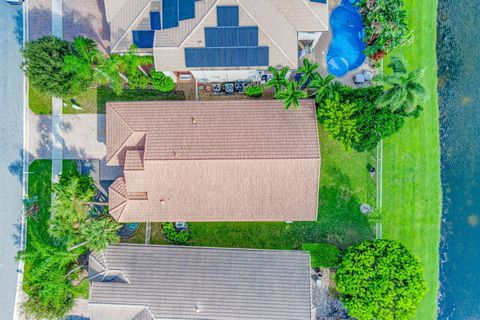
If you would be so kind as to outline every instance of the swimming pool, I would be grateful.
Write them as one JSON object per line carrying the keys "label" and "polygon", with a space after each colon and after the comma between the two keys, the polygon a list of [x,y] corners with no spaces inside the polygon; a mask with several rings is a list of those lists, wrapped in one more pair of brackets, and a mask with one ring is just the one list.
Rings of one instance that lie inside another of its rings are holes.
{"label": "swimming pool", "polygon": [[341,78],[348,72],[357,68],[362,65],[366,58],[363,52],[366,46],[363,41],[364,33],[364,27],[362,22],[362,18],[357,7],[351,4],[357,2],[356,0],[342,0],[342,3],[333,10],[330,17],[330,24],[333,37],[327,55],[326,60],[329,73]]}

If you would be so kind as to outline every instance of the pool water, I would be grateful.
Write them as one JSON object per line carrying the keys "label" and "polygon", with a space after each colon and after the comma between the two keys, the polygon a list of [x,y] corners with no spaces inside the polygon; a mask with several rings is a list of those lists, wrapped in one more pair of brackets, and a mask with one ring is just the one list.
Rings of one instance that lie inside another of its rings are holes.
{"label": "pool water", "polygon": [[364,33],[364,28],[361,15],[358,11],[358,7],[352,4],[356,0],[342,0],[342,3],[333,10],[330,17],[330,25],[333,36],[327,55],[326,60],[329,73],[338,77],[342,77],[348,72],[357,68],[362,65],[366,58],[363,52],[366,46],[363,41]]}

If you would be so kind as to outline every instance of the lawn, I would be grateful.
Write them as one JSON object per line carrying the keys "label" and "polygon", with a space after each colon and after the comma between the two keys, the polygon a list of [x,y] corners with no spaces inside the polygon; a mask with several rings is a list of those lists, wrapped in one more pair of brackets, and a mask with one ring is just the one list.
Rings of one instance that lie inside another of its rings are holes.
{"label": "lawn", "polygon": [[[375,185],[366,168],[369,162],[373,164],[373,157],[368,153],[346,152],[340,144],[329,137],[322,129],[320,135],[322,159],[318,222],[296,222],[289,224],[283,222],[265,223],[254,222],[250,223],[189,223],[191,234],[190,245],[201,246],[284,249],[299,249],[302,243],[311,242],[327,242],[345,248],[352,244],[357,243],[365,239],[373,237],[372,229],[365,216],[359,212],[360,203],[367,202],[374,205]],[[159,232],[159,226],[152,224],[152,232],[151,243],[161,244],[165,243]]]}
{"label": "lawn", "polygon": [[[43,238],[47,237],[48,220],[50,219],[51,193],[52,192],[51,177],[51,160],[35,160],[29,167],[28,193],[30,197],[34,196],[38,197],[40,211],[37,216],[37,221],[28,217],[27,240],[26,250],[32,250],[31,244],[34,239],[35,235]],[[28,260],[25,261],[23,290],[28,293],[28,284],[29,272],[32,267]],[[70,172],[77,169],[75,162],[71,160],[63,160],[63,172]],[[88,286],[82,283],[78,288],[78,297],[88,297]]]}
{"label": "lawn", "polygon": [[400,133],[386,140],[384,148],[384,173],[383,202],[384,206],[383,233],[384,238],[399,240],[410,248],[420,259],[425,269],[425,274],[428,285],[428,292],[426,297],[422,302],[416,316],[419,320],[437,319],[437,296],[439,273],[439,258],[438,249],[440,233],[441,201],[439,133],[439,117],[437,95],[436,54],[435,50],[436,38],[436,16],[437,0],[427,0],[423,1],[405,0],[410,26],[414,33],[415,39],[412,45],[403,47],[397,54],[403,56],[412,68],[427,67],[424,83],[429,93],[429,99],[420,118],[413,120],[409,120]]}
{"label": "lawn", "polygon": [[52,110],[52,96],[48,94],[44,94],[37,89],[29,82],[28,88],[29,108],[36,114],[51,114]]}

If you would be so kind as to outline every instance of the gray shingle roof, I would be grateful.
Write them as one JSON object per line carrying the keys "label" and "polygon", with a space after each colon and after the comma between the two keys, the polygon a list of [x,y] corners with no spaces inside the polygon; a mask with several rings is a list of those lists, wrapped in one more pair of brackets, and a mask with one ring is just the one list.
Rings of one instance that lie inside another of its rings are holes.
{"label": "gray shingle roof", "polygon": [[92,282],[89,305],[99,314],[112,315],[101,319],[116,319],[117,313],[126,306],[147,306],[156,319],[183,319],[224,320],[254,319],[261,320],[311,320],[310,273],[310,259],[308,253],[299,251],[258,250],[167,246],[137,245],[122,244],[110,246],[103,254],[92,254],[89,261],[105,259],[105,264],[109,270],[123,271],[131,283],[111,282]]}

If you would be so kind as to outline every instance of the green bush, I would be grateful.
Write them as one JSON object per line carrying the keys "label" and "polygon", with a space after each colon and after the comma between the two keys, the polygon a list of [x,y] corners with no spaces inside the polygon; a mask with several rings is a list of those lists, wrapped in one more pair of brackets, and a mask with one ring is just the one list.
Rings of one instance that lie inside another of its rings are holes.
{"label": "green bush", "polygon": [[190,235],[188,230],[183,230],[179,232],[175,229],[174,223],[166,222],[168,223],[162,223],[162,231],[166,238],[171,241],[175,243],[186,243],[189,239]]}
{"label": "green bush", "polygon": [[149,80],[147,76],[140,71],[141,70],[135,69],[137,70],[133,72],[128,75],[128,83],[129,89],[134,89],[132,90],[139,89],[143,89],[147,88],[149,84]]}
{"label": "green bush", "polygon": [[321,243],[306,243],[301,245],[302,250],[310,252],[311,258],[311,264],[312,268],[330,268],[337,267],[340,261],[340,256],[341,252],[337,247],[329,244]]}
{"label": "green bush", "polygon": [[350,247],[340,263],[335,279],[337,289],[341,296],[341,300],[351,317],[360,320],[384,319],[407,320],[412,319],[420,302],[425,295],[426,287],[422,268],[418,259],[412,255],[406,247],[399,242],[388,240],[367,240],[356,246]]}
{"label": "green bush", "polygon": [[150,75],[152,80],[152,84],[154,88],[162,92],[169,92],[174,90],[175,88],[175,84],[171,78],[167,76],[166,76],[161,72],[152,71]]}
{"label": "green bush", "polygon": [[245,94],[250,97],[256,97],[254,98],[260,97],[263,93],[264,90],[262,86],[260,85],[251,85],[245,88]]}

